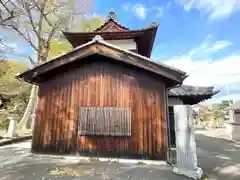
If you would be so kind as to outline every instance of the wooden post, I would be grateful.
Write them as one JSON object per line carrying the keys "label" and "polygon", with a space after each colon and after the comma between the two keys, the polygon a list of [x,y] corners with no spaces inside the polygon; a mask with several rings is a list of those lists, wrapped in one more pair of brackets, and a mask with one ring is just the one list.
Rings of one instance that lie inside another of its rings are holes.
{"label": "wooden post", "polygon": [[193,124],[192,109],[190,105],[175,105],[174,108],[175,129],[176,137],[176,147],[177,161],[174,167],[173,166],[173,171],[174,173],[184,175],[191,178],[195,179],[199,179],[202,177],[203,173],[201,168],[197,167],[197,160],[196,145],[194,133]]}

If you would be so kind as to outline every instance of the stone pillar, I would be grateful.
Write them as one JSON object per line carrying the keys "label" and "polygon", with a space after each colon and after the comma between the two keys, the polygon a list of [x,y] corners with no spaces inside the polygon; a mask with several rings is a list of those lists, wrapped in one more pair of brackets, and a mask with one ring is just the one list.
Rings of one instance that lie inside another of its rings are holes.
{"label": "stone pillar", "polygon": [[9,121],[10,120],[7,134],[5,134],[5,137],[9,138],[16,137],[17,136],[16,129],[16,118],[14,116],[10,116],[12,117],[9,117]]}
{"label": "stone pillar", "polygon": [[33,130],[35,122],[36,116],[36,109],[38,101],[38,87],[36,87],[36,93],[35,91],[36,94],[36,98],[35,96],[34,101],[35,103],[33,104],[34,108],[33,106],[32,117],[31,115],[32,119],[31,128]]}
{"label": "stone pillar", "polygon": [[186,176],[195,179],[200,179],[203,175],[202,169],[198,167],[197,166],[197,161],[196,144],[195,140],[193,124],[192,109],[190,105],[175,105],[174,108],[175,129],[176,137],[176,152],[177,158],[176,163],[173,168],[173,172],[177,174],[185,175]]}
{"label": "stone pillar", "polygon": [[231,140],[236,141],[240,141],[240,112],[235,112],[234,110],[230,109],[229,112],[229,121],[227,121],[225,122],[226,130],[230,139]]}

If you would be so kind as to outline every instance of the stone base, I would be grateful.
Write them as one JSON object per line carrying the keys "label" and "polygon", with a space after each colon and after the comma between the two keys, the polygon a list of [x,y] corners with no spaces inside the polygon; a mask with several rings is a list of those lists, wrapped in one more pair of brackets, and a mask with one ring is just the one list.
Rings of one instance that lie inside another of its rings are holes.
{"label": "stone base", "polygon": [[203,173],[202,169],[198,167],[194,170],[184,169],[186,168],[173,167],[173,173],[180,175],[183,175],[193,179],[198,180],[202,178],[203,177]]}
{"label": "stone base", "polygon": [[3,135],[4,138],[9,139],[10,139],[18,137],[17,133],[13,134],[11,134],[7,133]]}
{"label": "stone base", "polygon": [[236,141],[240,141],[240,124],[232,122],[227,121],[226,123],[225,121],[226,126],[226,130],[228,134],[228,136],[229,136],[231,140]]}

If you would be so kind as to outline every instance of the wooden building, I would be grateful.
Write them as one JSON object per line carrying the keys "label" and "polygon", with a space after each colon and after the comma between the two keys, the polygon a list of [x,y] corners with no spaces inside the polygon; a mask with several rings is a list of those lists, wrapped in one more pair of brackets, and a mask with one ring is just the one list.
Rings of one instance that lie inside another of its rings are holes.
{"label": "wooden building", "polygon": [[152,49],[156,33],[158,28],[158,24],[154,23],[147,28],[139,30],[133,30],[121,25],[114,19],[115,14],[110,11],[108,19],[102,26],[93,32],[83,33],[64,32],[64,34],[73,47],[72,51],[57,58],[34,68],[21,74],[17,78],[39,86],[38,99],[32,144],[32,151],[40,153],[79,153],[80,155],[118,157],[163,160],[167,159],[168,152],[170,145],[170,134],[168,118],[168,101],[175,101],[189,104],[198,102],[213,95],[213,91],[201,95],[191,91],[190,94],[186,94],[191,87],[187,86],[170,90],[169,89],[181,84],[186,77],[186,73],[161,63],[156,63],[150,59]]}

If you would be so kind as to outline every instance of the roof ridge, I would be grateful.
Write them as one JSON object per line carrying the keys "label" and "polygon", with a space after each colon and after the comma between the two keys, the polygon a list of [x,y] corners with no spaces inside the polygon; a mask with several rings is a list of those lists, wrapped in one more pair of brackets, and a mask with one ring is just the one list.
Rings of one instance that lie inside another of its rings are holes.
{"label": "roof ridge", "polygon": [[[119,47],[109,43],[105,41],[104,40],[100,35],[96,35],[96,36],[92,38],[92,40],[87,43],[78,46],[71,51],[57,57],[52,60],[40,65],[35,67],[32,69],[25,72],[24,72],[15,78],[22,79],[25,74],[30,71],[32,75],[31,76],[35,78],[40,74],[46,72],[41,72],[36,69],[39,68],[44,68],[44,66],[50,66],[49,69],[50,71],[52,68],[56,68],[60,66],[58,65],[54,65],[52,66],[56,66],[51,68],[51,64],[56,64],[56,60],[61,60],[60,61],[65,59],[73,53],[76,53],[77,51],[87,47],[91,45],[98,44],[105,46],[113,50],[118,51],[121,53],[126,53],[126,54],[131,56],[134,58],[139,58],[142,62],[142,63],[128,62],[129,63],[133,65],[137,66],[143,69],[151,71],[155,73],[171,79],[179,83],[182,83],[186,75],[186,73],[182,71],[164,64],[165,63],[156,63],[149,58],[145,56],[130,51],[126,49],[123,49]],[[171,70],[176,73],[179,73],[175,76],[171,77],[167,75],[163,75],[160,71],[162,67],[163,71],[167,70]],[[66,62],[59,65],[63,65],[71,62],[75,60],[73,59],[69,61],[64,61]],[[102,53],[96,51],[95,53],[97,53],[101,54]],[[166,69],[164,70],[164,66]],[[146,62],[145,64],[143,63]]]}
{"label": "roof ridge", "polygon": [[[129,54],[133,55],[137,57],[139,57],[154,64],[163,66],[164,67],[170,69],[174,71],[176,71],[180,73],[182,73],[186,75],[186,72],[185,72],[181,70],[170,66],[160,62],[158,63],[157,63],[153,61],[152,60],[152,59],[147,57],[134,52],[130,51],[126,49],[121,48],[115,45],[109,43],[103,40],[105,39],[101,38],[99,39],[97,39],[97,41],[103,44],[111,47],[115,49],[123,51]],[[94,38],[98,36],[102,37],[100,35],[96,35],[93,39],[96,39]]]}

